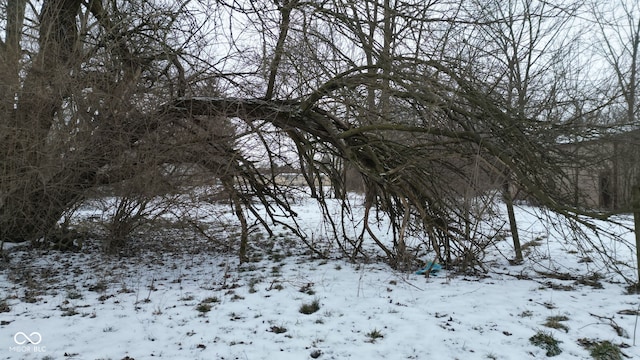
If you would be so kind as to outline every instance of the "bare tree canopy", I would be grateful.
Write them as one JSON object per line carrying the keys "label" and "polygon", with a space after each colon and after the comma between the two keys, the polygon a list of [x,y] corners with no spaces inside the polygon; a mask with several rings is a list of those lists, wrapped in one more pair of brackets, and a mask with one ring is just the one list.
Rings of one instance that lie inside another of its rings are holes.
{"label": "bare tree canopy", "polygon": [[[277,219],[275,208],[295,219],[287,188],[274,180],[280,167],[299,170],[323,209],[336,241],[349,256],[358,256],[366,239],[376,242],[394,266],[407,266],[412,260],[404,240],[409,234],[420,238],[446,263],[472,258],[496,237],[501,227],[473,234],[471,225],[483,221],[483,214],[472,211],[471,200],[497,189],[511,196],[516,190],[531,200],[578,220],[578,214],[600,215],[571,203],[572,186],[564,168],[570,162],[562,141],[581,138],[594,127],[584,121],[596,117],[610,102],[593,100],[605,97],[576,86],[580,72],[578,35],[572,29],[583,8],[570,0],[552,6],[543,1],[524,0],[511,2],[370,0],[364,1],[195,1],[183,3],[117,0],[48,0],[41,3],[4,0],[6,32],[0,50],[3,67],[0,112],[0,238],[4,241],[38,240],[52,232],[64,215],[105,187],[126,189],[128,194],[151,197],[179,191],[166,166],[194,165],[204,178],[218,180],[242,227],[239,255],[245,257],[250,213],[268,230]],[[328,179],[333,195],[348,214],[348,184],[354,177],[363,184],[366,211],[358,237],[341,239],[344,220],[330,216],[323,182]],[[371,229],[380,210],[391,218],[393,246],[377,238]],[[517,225],[512,218],[511,231],[516,235]],[[258,211],[256,199],[267,211]]]}

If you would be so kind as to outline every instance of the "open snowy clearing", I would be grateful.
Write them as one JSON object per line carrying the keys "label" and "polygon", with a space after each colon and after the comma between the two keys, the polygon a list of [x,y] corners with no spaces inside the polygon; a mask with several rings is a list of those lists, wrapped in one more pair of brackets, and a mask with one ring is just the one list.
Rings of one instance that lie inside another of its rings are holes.
{"label": "open snowy clearing", "polygon": [[[539,331],[555,337],[562,352],[556,359],[592,359],[587,345],[606,340],[621,347],[624,357],[640,358],[636,332],[640,300],[638,295],[626,295],[622,278],[574,247],[570,240],[559,233],[548,231],[529,213],[533,208],[520,207],[518,215],[528,257],[523,265],[509,265],[512,250],[508,238],[489,248],[485,261],[490,272],[483,275],[463,275],[444,270],[431,277],[395,271],[381,262],[351,263],[338,258],[324,259],[312,256],[285,231],[253,242],[252,261],[239,266],[236,254],[210,248],[200,239],[160,236],[138,245],[135,257],[105,256],[96,244],[87,243],[79,253],[16,247],[7,250],[7,260],[0,274],[0,315],[0,359],[309,359],[511,359],[546,358],[546,350],[529,342]],[[301,222],[315,231],[319,230],[319,214],[309,202],[298,206]],[[633,264],[635,260],[631,247],[611,244],[621,262]],[[562,276],[544,276],[549,271],[559,272]]]}

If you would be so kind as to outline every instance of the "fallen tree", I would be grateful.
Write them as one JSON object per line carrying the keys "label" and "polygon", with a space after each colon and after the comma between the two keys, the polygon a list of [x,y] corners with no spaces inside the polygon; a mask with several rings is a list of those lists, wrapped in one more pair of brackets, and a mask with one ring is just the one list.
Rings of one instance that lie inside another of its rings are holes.
{"label": "fallen tree", "polygon": [[[367,235],[379,246],[394,265],[402,267],[411,261],[404,242],[404,236],[421,234],[437,253],[440,261],[446,264],[469,255],[464,252],[474,251],[474,241],[464,229],[465,221],[480,221],[461,210],[460,201],[468,190],[477,195],[500,183],[505,168],[516,175],[516,180],[523,190],[537,197],[541,203],[558,206],[560,190],[552,178],[561,181],[560,161],[553,154],[557,149],[550,143],[536,142],[534,136],[540,139],[548,138],[532,122],[516,121],[488,95],[481,93],[464,80],[458,78],[458,102],[433,110],[434,106],[445,101],[437,95],[447,94],[448,87],[431,87],[429,98],[422,98],[419,92],[399,91],[391,97],[415,109],[415,121],[407,123],[388,121],[377,124],[363,125],[342,119],[317,105],[322,98],[314,94],[302,100],[276,100],[204,97],[179,99],[165,106],[162,111],[163,116],[191,119],[240,119],[246,123],[267,122],[289,137],[297,149],[298,161],[311,189],[318,185],[315,179],[324,176],[330,180],[345,208],[349,206],[344,189],[344,170],[308,154],[320,154],[342,159],[336,163],[356,169],[365,183],[365,215],[360,236],[356,239],[349,239],[341,248],[355,258],[360,250]],[[251,198],[258,196],[266,208],[279,196],[265,188],[259,170],[245,165],[250,161],[237,159],[237,167],[229,175],[242,178],[246,187],[235,194],[237,206],[251,207]],[[394,239],[391,246],[376,237],[371,229],[376,220],[371,215],[373,210],[384,212],[391,220]],[[439,116],[451,125],[447,128],[421,125],[419,119],[426,109],[430,109],[429,116]],[[469,168],[479,163],[493,183],[478,182]],[[338,237],[341,221],[326,217]],[[349,81],[342,76],[340,83],[352,85],[354,80],[366,78],[354,73]],[[321,196],[319,200],[328,215],[327,205]],[[541,169],[539,156],[548,157]],[[481,234],[489,239],[496,234]],[[246,126],[258,130],[260,126]]]}
{"label": "fallen tree", "polygon": [[[416,39],[471,23],[453,18],[435,22],[442,26],[434,29],[429,18],[414,19],[412,7],[438,12],[427,4],[396,4],[371,2],[373,13],[353,4],[288,2],[284,5],[258,4],[279,14],[273,54],[264,57],[265,89],[256,92],[250,85],[260,76],[260,71],[225,73],[206,62],[185,50],[186,43],[198,48],[198,17],[184,6],[152,2],[49,0],[42,5],[29,66],[22,69],[16,59],[17,44],[0,47],[13,88],[2,92],[0,158],[0,240],[5,241],[38,241],[55,231],[60,219],[100,189],[118,186],[140,201],[181,189],[162,169],[194,163],[206,176],[220,180],[222,192],[230,201],[241,228],[240,259],[246,259],[251,214],[270,233],[270,224],[286,224],[313,248],[299,228],[279,219],[275,209],[295,220],[287,188],[275,182],[276,168],[283,165],[298,169],[323,210],[333,240],[351,259],[362,255],[364,241],[373,240],[394,267],[411,267],[414,255],[405,242],[408,236],[418,237],[444,265],[476,266],[483,250],[503,228],[471,231],[484,221],[482,211],[473,211],[471,204],[477,196],[511,184],[539,203],[576,220],[580,209],[567,205],[563,164],[567,160],[557,142],[571,127],[571,119],[531,117],[512,106],[498,87],[474,74],[473,59],[433,51],[430,43],[402,42],[400,24],[415,31]],[[349,238],[343,228],[351,207],[347,197],[347,170],[354,171],[364,184],[364,217],[357,236]],[[336,32],[355,45],[363,61],[348,58],[347,51],[297,14],[313,16],[317,22],[336,27]],[[320,179],[328,179],[334,196],[342,203],[342,218],[332,217]],[[378,238],[374,230],[381,212],[391,220],[391,241]],[[260,17],[263,12],[219,3],[219,8]],[[274,138],[284,137],[296,159],[292,161],[280,154],[281,146]],[[7,27],[8,39],[24,36],[21,22]],[[248,139],[258,144],[264,155],[260,165],[252,156]],[[24,16],[25,2],[15,1],[17,8],[15,16]],[[145,175],[158,180],[145,187]],[[299,21],[300,29],[292,30],[292,22]],[[267,215],[257,210],[257,198]],[[452,45],[443,37],[442,49]],[[259,18],[262,27],[272,20]]]}

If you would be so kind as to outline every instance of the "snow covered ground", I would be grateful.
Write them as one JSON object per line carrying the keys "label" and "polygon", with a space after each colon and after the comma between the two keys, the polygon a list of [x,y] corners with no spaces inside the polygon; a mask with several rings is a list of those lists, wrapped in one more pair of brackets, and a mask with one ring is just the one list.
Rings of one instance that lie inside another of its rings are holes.
{"label": "snow covered ground", "polygon": [[[640,334],[636,334],[640,296],[627,294],[621,277],[575,247],[565,233],[549,232],[529,212],[532,208],[518,208],[523,242],[534,240],[526,249],[527,259],[522,265],[509,265],[512,249],[506,239],[490,249],[486,259],[490,272],[478,277],[443,271],[431,277],[395,271],[383,263],[351,263],[341,259],[320,259],[303,250],[284,230],[273,238],[265,238],[250,252],[254,261],[239,265],[236,254],[210,250],[199,239],[167,237],[146,241],[133,258],[104,255],[95,244],[87,243],[80,253],[14,247],[7,252],[8,262],[0,270],[0,316],[0,359],[329,359],[513,359],[546,358],[546,350],[529,342],[539,331],[556,338],[562,353],[556,359],[592,359],[585,345],[605,340],[622,347],[623,356],[640,359]],[[302,223],[318,230],[318,213],[304,203],[298,206]],[[635,250],[622,244],[608,244],[622,263],[633,264]],[[320,308],[309,314],[301,313],[301,307],[313,308],[314,302]],[[545,277],[541,273],[553,270],[564,276]]]}

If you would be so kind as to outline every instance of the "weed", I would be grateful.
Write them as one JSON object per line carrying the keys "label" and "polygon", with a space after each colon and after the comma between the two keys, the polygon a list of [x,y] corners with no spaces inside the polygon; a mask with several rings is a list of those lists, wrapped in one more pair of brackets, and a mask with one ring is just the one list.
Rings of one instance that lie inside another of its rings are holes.
{"label": "weed", "polygon": [[569,318],[565,316],[552,316],[547,318],[545,323],[543,325],[547,327],[566,331],[564,332],[568,332],[569,330],[568,326],[567,326],[561,322],[569,320]]}
{"label": "weed", "polygon": [[272,288],[276,290],[283,290],[284,288],[284,286],[282,284],[278,283],[276,284],[275,284]]}
{"label": "weed", "polygon": [[202,314],[204,314],[210,311],[211,311],[212,307],[210,304],[206,303],[200,303],[200,304],[196,306],[196,310]]}
{"label": "weed", "polygon": [[9,305],[6,300],[0,300],[0,313],[5,312],[10,312],[11,309]]}
{"label": "weed", "polygon": [[600,341],[583,338],[578,340],[578,343],[589,350],[592,358],[598,360],[623,360],[623,354],[619,346],[615,345],[608,341]]}
{"label": "weed", "polygon": [[558,355],[563,352],[562,351],[559,346],[560,341],[555,339],[552,334],[539,331],[539,332],[532,336],[529,340],[532,344],[546,350],[546,356],[550,357]]}
{"label": "weed", "polygon": [[284,254],[274,253],[269,256],[269,260],[271,260],[275,262],[278,262],[285,258]]}
{"label": "weed", "polygon": [[526,310],[524,311],[517,316],[524,318],[525,317],[531,317],[533,316],[533,312],[534,311]]}
{"label": "weed", "polygon": [[526,242],[521,246],[521,250],[524,251],[528,249],[533,247],[537,247],[542,246],[542,239],[536,238],[536,239]]}
{"label": "weed", "polygon": [[260,282],[260,280],[256,278],[251,278],[249,282],[249,293],[256,293],[257,291],[258,290],[254,287]]}
{"label": "weed", "polygon": [[619,347],[615,345],[608,341],[603,341],[596,345],[591,349],[590,353],[593,358],[597,360],[623,360],[622,352]]}
{"label": "weed", "polygon": [[385,336],[379,330],[375,329],[373,329],[373,330],[365,334],[369,340],[367,342],[373,343],[378,339],[382,338]]}
{"label": "weed", "polygon": [[588,276],[582,276],[577,279],[575,283],[588,286],[590,286],[596,289],[602,289],[603,287],[602,283],[599,281],[604,278],[603,277],[602,275],[596,272]]}
{"label": "weed", "polygon": [[549,271],[551,272],[543,271],[536,271],[536,273],[548,279],[554,279],[564,281],[575,281],[576,277],[570,273],[566,272],[555,272]]}
{"label": "weed", "polygon": [[314,338],[312,342],[311,347],[320,347],[323,342],[324,344],[325,339],[321,338]]}
{"label": "weed", "polygon": [[554,290],[571,291],[575,290],[576,289],[572,285],[568,285],[560,284],[549,281],[547,281],[547,282],[543,284],[546,286],[539,288],[542,290],[549,288]]}
{"label": "weed", "polygon": [[320,309],[320,305],[318,300],[315,300],[311,303],[306,303],[302,305],[299,309],[300,313],[308,315],[316,312]]}
{"label": "weed", "polygon": [[97,292],[104,292],[108,289],[108,285],[106,281],[102,280],[101,280],[96,283],[96,284],[89,286],[88,290],[90,291]]}
{"label": "weed", "polygon": [[626,287],[626,292],[628,295],[639,294],[640,294],[640,283],[635,283]]}
{"label": "weed", "polygon": [[281,326],[275,326],[275,325],[270,327],[269,331],[274,333],[277,334],[281,334],[287,332],[287,330],[285,327]]}
{"label": "weed", "polygon": [[122,293],[131,293],[135,292],[133,290],[128,288],[126,284],[122,284],[121,289],[117,292]]}
{"label": "weed", "polygon": [[315,291],[313,289],[313,283],[307,283],[307,284],[301,287],[299,291],[303,293],[305,293],[309,295],[314,295],[315,293]]}
{"label": "weed", "polygon": [[80,292],[73,290],[71,290],[67,292],[67,298],[70,299],[75,300],[84,298],[83,297],[83,296]]}
{"label": "weed", "polygon": [[551,310],[555,309],[556,308],[555,304],[554,304],[551,302],[545,302],[540,304],[541,305],[543,305],[546,309]]}
{"label": "weed", "polygon": [[25,291],[24,296],[21,300],[27,303],[37,303],[41,298],[38,297],[38,292],[36,291]]}
{"label": "weed", "polygon": [[209,304],[214,303],[218,303],[219,301],[220,300],[216,297],[208,297],[201,301],[201,303]]}
{"label": "weed", "polygon": [[98,297],[98,301],[103,302],[112,297],[113,297],[113,295],[109,295],[103,294]]}
{"label": "weed", "polygon": [[61,316],[65,317],[68,316],[73,316],[79,314],[79,312],[73,307],[62,307],[60,308],[63,312]]}

